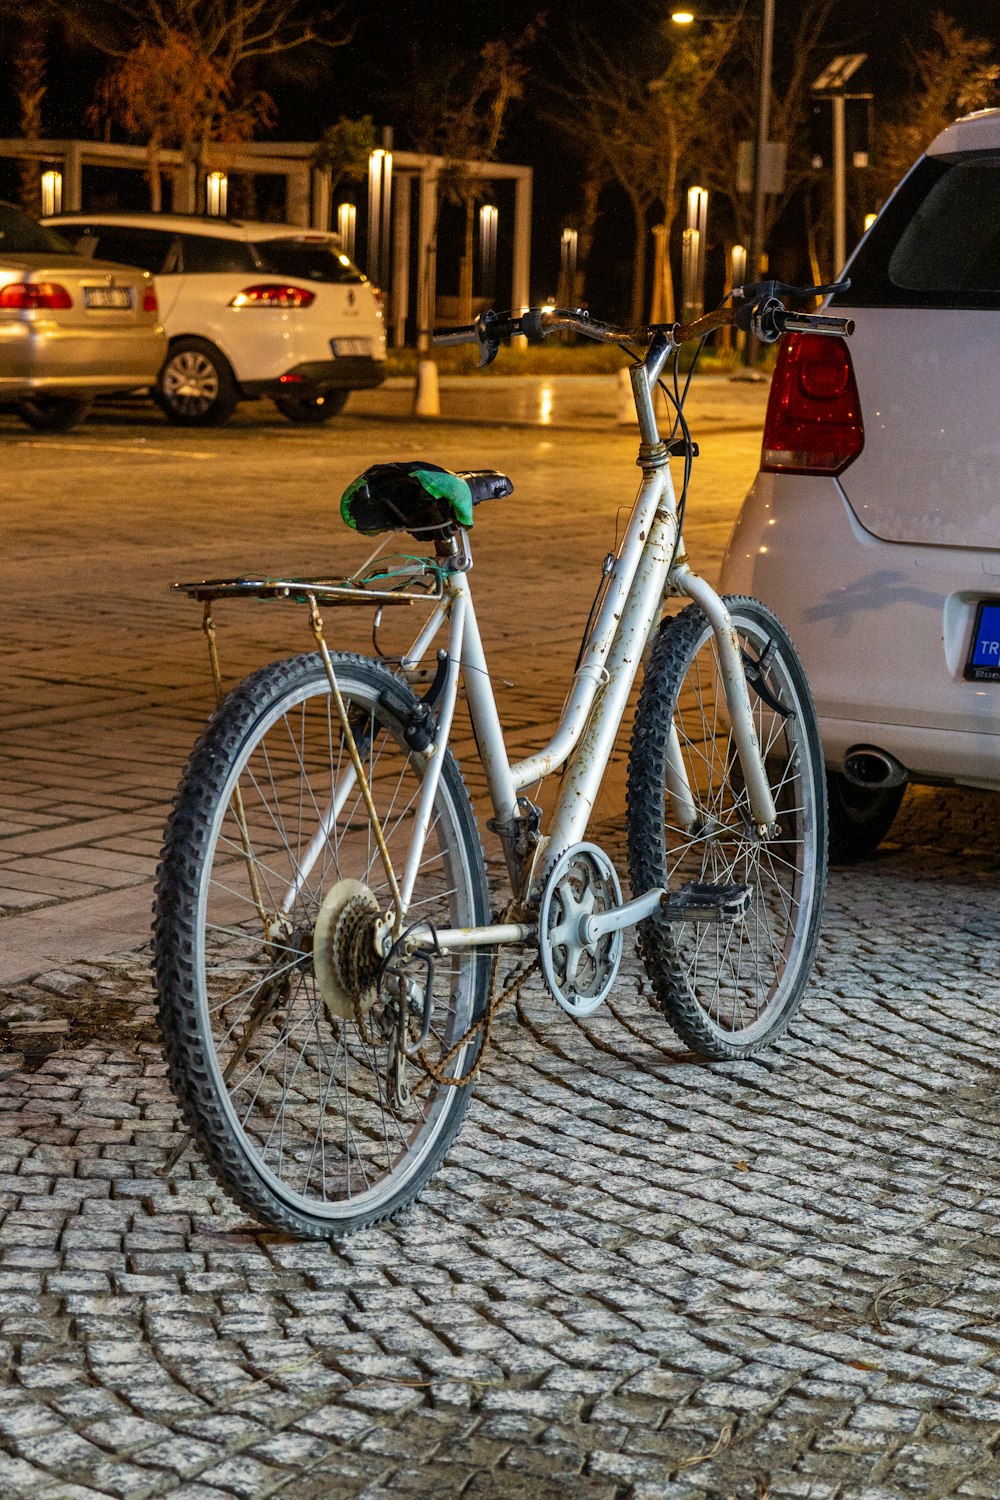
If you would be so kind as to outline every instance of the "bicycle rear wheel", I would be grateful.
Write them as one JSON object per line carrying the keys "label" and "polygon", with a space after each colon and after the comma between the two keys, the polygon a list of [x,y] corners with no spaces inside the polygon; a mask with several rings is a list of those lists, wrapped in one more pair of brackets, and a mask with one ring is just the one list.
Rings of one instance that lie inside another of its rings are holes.
{"label": "bicycle rear wheel", "polygon": [[[216,1177],[233,1197],[267,1224],[302,1235],[337,1238],[390,1216],[414,1199],[452,1143],[468,1104],[470,1089],[429,1083],[402,1102],[389,1087],[389,1060],[399,996],[375,991],[374,920],[390,906],[388,886],[321,660],[315,654],[274,663],[247,679],[221,705],[192,753],[167,830],[156,895],[155,940],[159,1012],[172,1083],[184,1116]],[[395,869],[401,874],[427,761],[402,738],[414,695],[390,670],[366,658],[334,655],[334,667]],[[449,928],[488,922],[488,894],[482,852],[468,796],[451,752],[446,752],[429,833],[408,916]],[[434,1011],[424,1051],[438,1067],[485,1009],[490,960],[467,950],[436,960]],[[462,1075],[477,1055],[478,1039],[470,1039],[447,1063],[446,1076]]]}
{"label": "bicycle rear wheel", "polygon": [[[734,742],[714,633],[704,613],[694,604],[663,624],[657,636],[640,695],[631,744],[628,786],[628,837],[631,883],[635,895],[658,886],[675,889],[689,882],[748,884],[752,898],[748,914],[734,924],[645,922],[638,931],[641,954],[659,1002],[674,1030],[693,1048],[712,1058],[741,1058],[757,1052],[784,1031],[798,1007],[812,967],[819,934],[826,878],[827,832],[824,771],[814,711],[805,676],[790,639],[772,612],[753,598],[726,598],[745,662],[760,665],[764,692],[749,688],[754,724],[777,812],[777,833],[764,841],[757,838]],[[672,728],[691,794],[693,810],[681,810],[669,790]]]}

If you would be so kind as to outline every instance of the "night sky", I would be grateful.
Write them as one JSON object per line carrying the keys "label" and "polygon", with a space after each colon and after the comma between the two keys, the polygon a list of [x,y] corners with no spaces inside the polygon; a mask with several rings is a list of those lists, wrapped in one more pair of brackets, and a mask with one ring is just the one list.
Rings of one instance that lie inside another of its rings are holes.
{"label": "night sky", "polygon": [[[552,54],[577,23],[612,46],[642,16],[670,13],[670,0],[657,7],[648,0],[553,0],[546,9],[542,0],[452,0],[427,3],[411,0],[343,0],[342,17],[357,24],[350,46],[301,54],[264,81],[279,106],[275,138],[314,139],[338,116],[371,113],[379,124],[393,124],[391,98],[407,90],[414,42],[426,57],[457,46],[474,54],[485,40],[501,36],[514,39],[541,9],[548,15],[543,36],[531,55],[534,74],[526,100],[511,109],[500,154],[507,160],[529,163],[535,170],[534,291],[554,290],[560,227],[579,197],[579,170],[551,128],[540,125],[534,110],[542,80],[557,67]],[[851,85],[875,93],[877,110],[903,88],[908,44],[924,41],[932,14],[942,8],[970,32],[991,38],[1000,53],[1000,2],[994,0],[840,0],[828,28],[829,53],[867,51],[870,59]],[[50,63],[50,88],[43,106],[46,134],[54,137],[83,134],[82,116],[103,63],[78,47],[55,42]],[[602,280],[612,289],[624,283],[628,244],[615,245],[605,225],[603,243],[594,249],[606,262]],[[798,9],[798,0],[776,0],[776,69],[781,67],[783,40]],[[10,88],[0,91],[0,132],[17,133]],[[729,10],[731,0],[702,0],[704,11]],[[408,146],[404,131],[397,130],[396,146]],[[0,194],[12,192],[10,184],[0,180]],[[622,308],[603,306],[603,311],[612,316]]]}

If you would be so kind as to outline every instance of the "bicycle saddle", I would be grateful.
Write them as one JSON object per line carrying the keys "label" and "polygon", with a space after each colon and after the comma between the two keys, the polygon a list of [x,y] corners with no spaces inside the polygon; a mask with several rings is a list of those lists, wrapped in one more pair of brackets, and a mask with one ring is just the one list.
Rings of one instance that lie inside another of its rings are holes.
{"label": "bicycle saddle", "polygon": [[487,499],[500,498],[513,493],[513,483],[507,476],[492,470],[453,472],[429,462],[408,461],[373,465],[348,486],[341,499],[341,517],[349,527],[367,535],[393,530],[405,530],[416,536],[430,532],[443,533],[460,526],[468,528],[473,525],[473,507]]}

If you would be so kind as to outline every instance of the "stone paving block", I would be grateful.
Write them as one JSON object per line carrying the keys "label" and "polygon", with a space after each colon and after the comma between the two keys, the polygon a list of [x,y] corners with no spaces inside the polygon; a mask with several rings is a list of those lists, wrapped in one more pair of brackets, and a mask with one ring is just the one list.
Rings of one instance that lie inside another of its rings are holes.
{"label": "stone paving block", "polygon": [[[53,950],[39,982],[0,992],[0,1019],[62,1020],[89,993],[128,1012],[128,1024],[80,1043],[63,1029],[31,1073],[13,1048],[0,1053],[0,1299],[1,1420],[27,1399],[49,1414],[52,1447],[20,1474],[30,1496],[125,1482],[133,1468],[182,1500],[232,1500],[240,1491],[204,1475],[235,1461],[247,1483],[305,1500],[355,1500],[362,1492],[547,1496],[756,1498],[764,1463],[773,1500],[880,1500],[1000,1495],[991,1456],[1000,1428],[1000,1349],[992,1317],[1000,1288],[995,949],[965,925],[1000,919],[994,884],[1000,813],[985,794],[911,788],[880,859],[832,875],[820,960],[800,1018],[775,1048],[743,1064],[694,1062],[646,1006],[631,937],[615,1001],[633,1035],[604,1011],[577,1028],[529,984],[522,1002],[535,1034],[505,1016],[460,1141],[416,1211],[339,1249],[264,1234],[228,1204],[192,1155],[169,1184],[156,1174],[177,1124],[153,1033],[145,955]],[[173,603],[156,595],[150,539],[165,539],[158,510],[131,484],[143,538],[120,572],[154,624],[131,698],[84,597],[67,608],[76,685],[60,677],[54,711],[30,651],[11,641],[11,671],[24,700],[7,711],[0,763],[0,864],[14,879],[109,884],[151,873],[163,804],[208,702],[182,638],[161,634]],[[223,491],[252,451],[259,488],[287,471],[303,526],[317,526],[327,500],[294,465],[308,452],[324,476],[356,446],[397,439],[348,416],[335,432],[253,441],[240,413],[233,433],[210,434]],[[4,964],[27,930],[92,938],[94,921],[126,920],[144,942],[149,890],[116,893],[7,916]],[[74,444],[74,481],[91,509],[141,460],[166,494],[189,438],[156,427],[167,457],[120,458]],[[532,543],[552,598],[583,596],[574,568],[587,543],[544,499],[532,512]],[[510,722],[525,744],[553,714],[557,661],[583,619],[557,622]],[[485,520],[477,532],[477,586],[514,665],[526,643],[491,572],[508,554]],[[688,536],[721,552],[733,505],[711,502]],[[147,1463],[150,1451],[205,1455],[204,1471],[191,1476]],[[605,430],[579,441],[593,470],[626,440]],[[265,625],[240,629],[237,666],[264,660]],[[150,1424],[150,1441],[106,1443],[94,1436],[122,1421]],[[58,478],[55,449],[34,446],[40,483]],[[0,1450],[0,1496],[22,1499],[2,1467],[26,1462]],[[625,868],[620,827],[595,830]],[[631,1466],[645,1477],[587,1471],[590,1461]],[[760,446],[752,435],[739,442],[751,478]],[[435,437],[447,462],[461,435],[443,428]],[[172,503],[197,531],[184,482]],[[204,544],[222,566],[227,539]]]}

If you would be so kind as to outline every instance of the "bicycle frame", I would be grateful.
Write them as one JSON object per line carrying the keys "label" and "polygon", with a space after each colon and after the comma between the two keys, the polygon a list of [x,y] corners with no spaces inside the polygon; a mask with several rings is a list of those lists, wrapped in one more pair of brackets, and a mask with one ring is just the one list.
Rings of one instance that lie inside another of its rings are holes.
{"label": "bicycle frame", "polygon": [[[667,451],[658,433],[653,397],[661,370],[675,346],[666,338],[654,342],[645,359],[630,371],[641,435],[639,463],[643,473],[629,522],[608,579],[604,598],[553,737],[542,751],[512,764],[509,759],[468,580],[471,558],[464,536],[444,582],[442,596],[402,662],[402,672],[412,680],[419,676],[428,650],[447,623],[447,674],[437,709],[438,730],[422,788],[405,869],[399,883],[402,910],[395,912],[393,926],[399,934],[419,869],[461,683],[464,687],[494,814],[493,826],[501,835],[514,889],[524,896],[525,860],[516,855],[513,836],[521,816],[518,800],[524,790],[569,761],[548,831],[549,846],[558,852],[583,839],[645,649],[660,619],[663,601],[670,594],[687,596],[702,608],[714,631],[733,734],[755,827],[762,838],[775,820],[775,809],[759,749],[739,644],[726,607],[712,587],[690,570],[685,557]],[[288,912],[306,880],[355,782],[355,771],[347,770],[306,851],[300,870],[280,905]],[[473,929],[451,929],[434,934],[444,949],[527,941],[536,930],[530,922],[514,922]],[[672,731],[668,754],[668,788],[678,825],[691,828],[696,815],[676,732]]]}

